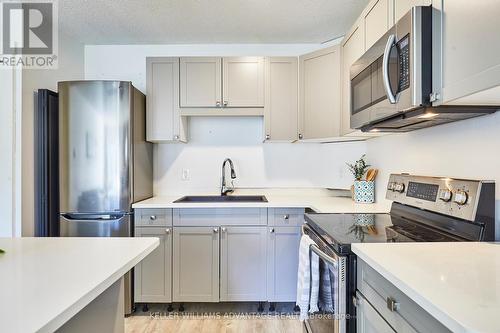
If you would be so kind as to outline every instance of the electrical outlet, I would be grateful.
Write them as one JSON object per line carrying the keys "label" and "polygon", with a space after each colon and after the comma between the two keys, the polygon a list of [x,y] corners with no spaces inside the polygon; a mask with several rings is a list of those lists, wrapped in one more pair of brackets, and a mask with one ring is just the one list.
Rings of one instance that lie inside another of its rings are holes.
{"label": "electrical outlet", "polygon": [[187,181],[191,178],[190,177],[189,169],[183,169],[182,172],[181,178],[183,181]]}

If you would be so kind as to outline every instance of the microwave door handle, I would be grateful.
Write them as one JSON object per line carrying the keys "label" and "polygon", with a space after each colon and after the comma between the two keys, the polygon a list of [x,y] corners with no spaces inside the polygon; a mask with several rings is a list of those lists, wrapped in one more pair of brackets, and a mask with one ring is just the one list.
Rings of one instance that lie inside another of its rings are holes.
{"label": "microwave door handle", "polygon": [[390,85],[389,70],[389,58],[391,49],[395,43],[396,36],[392,33],[388,38],[386,46],[384,51],[383,58],[382,70],[383,72],[383,78],[384,88],[387,96],[391,104],[395,104],[396,102],[396,97],[393,93]]}

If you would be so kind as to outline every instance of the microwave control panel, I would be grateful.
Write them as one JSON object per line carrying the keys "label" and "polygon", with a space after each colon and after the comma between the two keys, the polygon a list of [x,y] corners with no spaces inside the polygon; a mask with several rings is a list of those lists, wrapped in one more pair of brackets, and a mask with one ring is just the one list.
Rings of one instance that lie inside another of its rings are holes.
{"label": "microwave control panel", "polygon": [[397,44],[399,51],[399,63],[400,73],[399,91],[402,91],[410,87],[410,54],[409,35],[404,36]]}

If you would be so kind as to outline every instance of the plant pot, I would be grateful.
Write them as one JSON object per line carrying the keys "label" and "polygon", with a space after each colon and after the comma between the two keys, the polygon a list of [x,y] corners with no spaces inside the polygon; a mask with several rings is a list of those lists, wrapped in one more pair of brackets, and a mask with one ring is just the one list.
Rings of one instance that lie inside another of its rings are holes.
{"label": "plant pot", "polygon": [[373,181],[365,181],[361,180],[363,181],[354,181],[354,201],[357,203],[373,203],[375,198],[375,185]]}

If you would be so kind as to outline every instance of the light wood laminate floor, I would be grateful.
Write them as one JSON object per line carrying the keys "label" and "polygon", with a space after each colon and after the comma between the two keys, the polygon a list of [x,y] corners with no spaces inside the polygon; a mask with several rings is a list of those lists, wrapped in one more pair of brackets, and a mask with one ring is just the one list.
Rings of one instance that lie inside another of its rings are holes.
{"label": "light wood laminate floor", "polygon": [[172,333],[196,332],[211,333],[244,333],[248,332],[257,333],[265,332],[278,333],[302,333],[302,327],[297,315],[290,311],[293,306],[277,304],[275,312],[264,312],[259,314],[256,310],[257,305],[252,303],[218,303],[212,304],[194,303],[185,305],[185,310],[182,314],[175,310],[179,307],[174,307],[174,312],[166,312],[166,305],[154,305],[146,312],[142,312],[140,307],[135,314],[125,319],[125,333],[155,333],[159,332]]}

